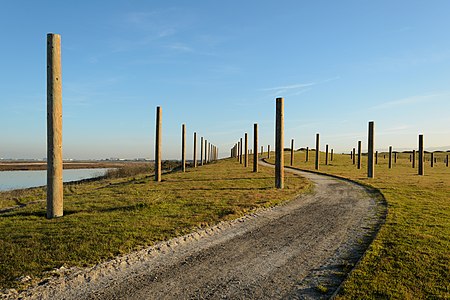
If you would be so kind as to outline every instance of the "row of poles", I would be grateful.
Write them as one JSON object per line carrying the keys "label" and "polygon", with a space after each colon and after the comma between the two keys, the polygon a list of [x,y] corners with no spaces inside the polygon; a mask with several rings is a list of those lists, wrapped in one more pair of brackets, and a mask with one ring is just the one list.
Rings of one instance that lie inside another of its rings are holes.
{"label": "row of poles", "polygon": [[[62,83],[61,60],[61,38],[59,34],[48,33],[47,36],[47,208],[46,215],[49,219],[63,216],[63,167],[62,144]],[[155,149],[155,181],[160,182],[162,177],[162,110],[159,105],[156,109],[156,126]],[[201,136],[200,149],[200,166],[218,159],[219,150],[217,146],[211,143],[205,138]],[[186,125],[182,123],[182,145],[181,149],[182,163],[182,171],[186,172]],[[198,165],[197,156],[197,133],[194,131],[194,144],[193,165],[195,169]]]}
{"label": "row of poles", "polygon": [[[159,106],[157,106],[156,111],[156,127],[155,150],[155,181],[161,182],[162,178],[162,108]],[[215,145],[211,143],[205,138],[201,136],[200,141],[200,165],[202,166],[210,162],[215,161],[218,159],[219,148]],[[181,132],[181,166],[182,172],[186,172],[186,125],[182,123]],[[193,132],[193,166],[195,169],[198,165],[197,142],[197,132]]]}

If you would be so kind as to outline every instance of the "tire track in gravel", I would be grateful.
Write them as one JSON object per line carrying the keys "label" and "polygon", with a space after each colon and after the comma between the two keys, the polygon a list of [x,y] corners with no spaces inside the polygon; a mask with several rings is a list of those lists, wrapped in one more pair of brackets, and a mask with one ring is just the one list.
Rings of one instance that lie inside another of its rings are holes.
{"label": "tire track in gravel", "polygon": [[299,197],[282,205],[248,216],[157,245],[148,249],[134,253],[80,272],[63,276],[55,282],[50,282],[27,292],[24,298],[83,299],[306,299],[329,298],[336,290],[354,264],[359,260],[382,222],[385,208],[368,189],[358,184],[337,178],[290,169],[285,169],[310,179],[315,185],[314,192]]}

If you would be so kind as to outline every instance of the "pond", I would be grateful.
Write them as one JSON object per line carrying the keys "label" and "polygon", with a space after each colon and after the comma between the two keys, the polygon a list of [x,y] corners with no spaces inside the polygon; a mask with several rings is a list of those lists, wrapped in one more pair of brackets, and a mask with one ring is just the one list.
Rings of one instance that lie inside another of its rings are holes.
{"label": "pond", "polygon": [[[39,170],[37,171],[0,171],[0,191],[4,191],[9,190],[26,188],[42,186],[46,185],[47,178],[46,175],[47,170]],[[63,182],[69,182],[98,177],[105,175],[107,168],[94,168],[90,169],[71,169],[63,170]]]}

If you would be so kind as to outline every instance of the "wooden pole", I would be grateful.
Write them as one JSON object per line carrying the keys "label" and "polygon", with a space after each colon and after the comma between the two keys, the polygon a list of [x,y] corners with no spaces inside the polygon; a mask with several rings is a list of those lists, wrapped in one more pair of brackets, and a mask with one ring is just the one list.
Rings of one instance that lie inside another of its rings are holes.
{"label": "wooden pole", "polygon": [[334,149],[331,149],[330,161],[334,161],[333,160]]}
{"label": "wooden pole", "polygon": [[201,137],[200,150],[201,157],[199,158],[201,158],[200,161],[201,166],[205,165],[204,164],[203,160],[204,152],[203,154],[204,150],[203,152],[204,146],[203,148],[204,143],[204,139],[205,138]]}
{"label": "wooden pole", "polygon": [[375,164],[378,164],[378,151],[376,151],[375,154]]}
{"label": "wooden pole", "polygon": [[267,158],[270,159],[270,145],[268,145],[268,153]]}
{"label": "wooden pole", "polygon": [[388,167],[389,169],[392,168],[392,146],[389,146],[389,155],[388,160],[389,158]]}
{"label": "wooden pole", "polygon": [[290,161],[290,166],[293,166],[294,160],[294,139],[291,139],[291,146]]}
{"label": "wooden pole", "polygon": [[329,148],[328,144],[326,144],[326,148],[325,155],[326,153],[325,161],[325,165],[328,165],[328,154]]}
{"label": "wooden pole", "polygon": [[360,141],[358,141],[358,152],[357,165],[357,169],[361,169],[361,154],[362,148],[361,146],[362,142]]}
{"label": "wooden pole", "polygon": [[419,149],[418,160],[418,175],[424,175],[424,157],[423,140],[423,134],[419,135]]}
{"label": "wooden pole", "polygon": [[243,140],[244,139],[240,138],[240,154],[239,161],[241,165],[243,162]]}
{"label": "wooden pole", "polygon": [[284,98],[276,98],[276,123],[275,146],[275,152],[276,150],[275,157],[275,184],[276,188],[283,189],[284,187]]}
{"label": "wooden pole", "polygon": [[244,167],[247,167],[248,165],[248,153],[249,155],[248,146],[248,135],[246,132],[244,136],[245,142],[245,148],[244,163]]}
{"label": "wooden pole", "polygon": [[207,162],[208,150],[208,142],[206,138],[204,141],[204,164],[207,164],[208,160]]}
{"label": "wooden pole", "polygon": [[316,135],[316,144],[315,161],[315,169],[318,170],[319,170],[320,151],[320,143],[319,145],[320,139],[319,141],[320,137],[318,132]]}
{"label": "wooden pole", "polygon": [[416,151],[414,149],[412,152],[412,168],[415,168],[416,155]]}
{"label": "wooden pole", "polygon": [[434,152],[431,152],[431,167],[434,167]]}
{"label": "wooden pole", "polygon": [[61,39],[59,34],[47,34],[47,204],[46,215],[49,219],[63,216],[63,168],[62,145],[62,82],[61,59]]}
{"label": "wooden pole", "polygon": [[447,153],[446,158],[446,167],[450,166],[449,165],[449,156]]}
{"label": "wooden pole", "polygon": [[185,172],[186,170],[186,131],[185,124],[182,124],[182,172]]}
{"label": "wooden pole", "polygon": [[305,162],[308,162],[309,160],[309,147],[306,147],[305,160]]}
{"label": "wooden pole", "polygon": [[155,154],[155,181],[160,182],[161,182],[161,166],[162,136],[162,110],[160,106],[157,107],[156,118],[156,133]]}
{"label": "wooden pole", "polygon": [[196,132],[194,132],[194,136],[193,137],[194,139],[193,144],[194,142],[193,151],[193,158],[194,168],[198,167],[197,166],[197,136]]}
{"label": "wooden pole", "polygon": [[[254,134],[253,132],[254,141],[253,149],[255,149],[255,151],[253,157],[253,172],[258,172],[258,151],[257,153],[258,145],[258,124],[256,123],[254,123]],[[263,150],[261,146],[261,153],[262,151]]]}
{"label": "wooden pole", "polygon": [[374,160],[374,141],[375,143],[374,136],[374,122],[370,121],[368,125],[368,163],[367,174],[368,178],[373,178],[374,176],[374,165],[375,167]]}

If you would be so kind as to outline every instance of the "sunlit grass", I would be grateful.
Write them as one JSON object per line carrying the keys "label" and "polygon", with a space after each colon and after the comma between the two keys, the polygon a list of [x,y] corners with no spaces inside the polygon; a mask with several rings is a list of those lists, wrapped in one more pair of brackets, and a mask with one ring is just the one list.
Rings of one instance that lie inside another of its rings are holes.
{"label": "sunlit grass", "polygon": [[[245,168],[233,159],[228,159],[194,169],[188,169],[187,173],[177,172],[165,175],[162,182],[156,183],[150,174],[142,174],[129,177],[106,179],[78,184],[66,184],[64,188],[64,217],[50,220],[45,219],[45,202],[40,202],[0,215],[0,287],[21,287],[16,278],[28,275],[39,279],[44,272],[63,266],[88,266],[175,236],[183,235],[198,228],[239,217],[257,208],[273,206],[309,189],[310,183],[305,179],[295,175],[288,175],[285,190],[274,189],[273,169],[261,167],[259,173],[253,173],[251,167]],[[11,192],[0,193],[0,201],[12,201],[27,202],[46,198],[44,188],[34,188],[18,194],[11,198]]]}
{"label": "sunlit grass", "polygon": [[[388,213],[386,222],[360,263],[352,273],[344,285],[338,299],[388,299],[392,298],[405,299],[438,298],[450,299],[450,167],[445,166],[444,159],[447,153],[435,153],[438,162],[431,169],[430,154],[426,154],[425,176],[417,176],[417,162],[414,170],[408,153],[400,153],[391,169],[388,168],[388,153],[379,153],[378,164],[375,168],[375,178],[367,179],[367,156],[362,157],[362,168],[358,170],[348,155],[335,155],[329,165],[325,166],[325,154],[321,153],[320,172],[337,175],[377,188],[384,194],[388,204]],[[309,162],[305,162],[305,152],[295,152],[294,166],[301,169],[314,170],[314,151],[310,151]],[[290,154],[286,152],[285,161],[286,165],[290,165]]]}

